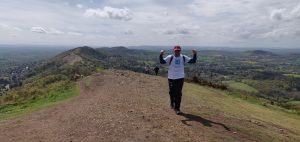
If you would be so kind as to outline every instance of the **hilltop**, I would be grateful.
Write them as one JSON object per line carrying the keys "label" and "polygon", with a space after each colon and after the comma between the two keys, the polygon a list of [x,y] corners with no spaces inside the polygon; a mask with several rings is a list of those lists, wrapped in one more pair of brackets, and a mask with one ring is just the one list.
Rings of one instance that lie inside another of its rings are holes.
{"label": "hilltop", "polygon": [[53,72],[57,72],[57,69],[62,70],[64,70],[71,67],[75,67],[83,66],[87,68],[90,68],[97,65],[102,65],[104,61],[103,60],[107,57],[106,55],[96,51],[96,50],[90,47],[84,46],[85,47],[80,47],[69,50],[61,53],[43,63],[39,64],[35,67],[38,72],[38,73],[43,72],[48,72],[52,73]]}
{"label": "hilltop", "polygon": [[250,56],[278,56],[278,55],[270,51],[258,50],[251,50],[243,52]]}
{"label": "hilltop", "polygon": [[167,78],[146,75],[129,71],[113,70],[108,70],[101,73],[94,74],[79,81],[80,89],[80,95],[73,99],[34,113],[16,119],[4,121],[0,123],[0,138],[4,141],[163,141],[170,142],[176,141],[180,142],[185,141],[287,141],[300,141],[300,118],[298,116],[256,105],[234,97],[226,95],[226,93],[221,91],[188,83],[185,84],[182,108],[184,114],[180,116],[176,115],[169,107],[169,101],[167,85]]}

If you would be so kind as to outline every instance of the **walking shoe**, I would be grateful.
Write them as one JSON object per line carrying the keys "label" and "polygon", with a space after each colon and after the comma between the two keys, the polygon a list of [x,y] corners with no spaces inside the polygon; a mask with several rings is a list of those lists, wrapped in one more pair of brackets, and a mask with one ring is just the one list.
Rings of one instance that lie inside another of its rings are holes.
{"label": "walking shoe", "polygon": [[169,106],[171,107],[169,108],[174,109],[174,106],[172,105]]}
{"label": "walking shoe", "polygon": [[179,110],[175,110],[175,112],[178,116],[179,115],[183,113]]}
{"label": "walking shoe", "polygon": [[175,109],[175,104],[170,104],[170,108],[173,109]]}

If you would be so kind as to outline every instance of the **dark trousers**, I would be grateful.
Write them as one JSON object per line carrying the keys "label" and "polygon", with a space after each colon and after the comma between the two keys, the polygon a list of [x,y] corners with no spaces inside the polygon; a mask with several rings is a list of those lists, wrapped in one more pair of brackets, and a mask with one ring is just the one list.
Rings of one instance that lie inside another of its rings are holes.
{"label": "dark trousers", "polygon": [[168,79],[169,84],[169,88],[170,102],[172,107],[176,110],[180,110],[180,106],[182,95],[182,89],[184,81],[184,78],[179,78],[181,79]]}

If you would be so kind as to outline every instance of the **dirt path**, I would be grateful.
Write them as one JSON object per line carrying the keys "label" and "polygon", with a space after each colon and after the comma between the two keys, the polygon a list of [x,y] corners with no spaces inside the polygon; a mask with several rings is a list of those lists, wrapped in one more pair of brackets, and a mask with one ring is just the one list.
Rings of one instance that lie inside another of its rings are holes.
{"label": "dirt path", "polygon": [[[240,134],[234,134],[228,125],[220,122],[222,118],[206,119],[189,113],[188,104],[184,110],[185,114],[181,116],[176,115],[169,106],[167,79],[159,77],[145,75],[128,71],[113,71],[103,74],[97,74],[90,76],[90,82],[84,81],[80,81],[81,95],[71,100],[20,118],[0,123],[0,141],[6,142],[27,141],[71,142],[84,141],[121,141],[125,142],[158,141],[171,142],[176,141],[180,142],[193,141],[226,141],[225,137],[232,137],[233,140],[250,141],[250,139]],[[186,97],[185,101],[190,100]]]}

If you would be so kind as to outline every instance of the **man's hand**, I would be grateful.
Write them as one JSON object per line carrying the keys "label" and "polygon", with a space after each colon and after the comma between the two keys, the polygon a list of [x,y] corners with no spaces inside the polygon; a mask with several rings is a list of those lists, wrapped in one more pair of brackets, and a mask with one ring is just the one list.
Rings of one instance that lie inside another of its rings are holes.
{"label": "man's hand", "polygon": [[164,55],[164,52],[166,51],[162,50],[160,51],[160,55]]}
{"label": "man's hand", "polygon": [[193,51],[192,49],[193,55],[197,54],[197,52],[194,48]]}

